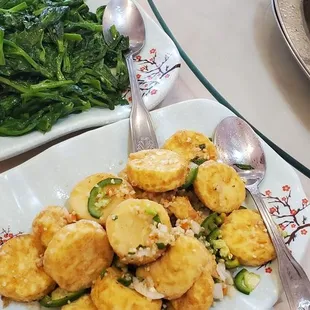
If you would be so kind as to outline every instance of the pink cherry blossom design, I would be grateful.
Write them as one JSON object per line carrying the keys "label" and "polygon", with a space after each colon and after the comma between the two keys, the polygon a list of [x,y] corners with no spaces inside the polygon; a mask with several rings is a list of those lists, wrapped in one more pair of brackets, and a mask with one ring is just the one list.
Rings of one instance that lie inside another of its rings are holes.
{"label": "pink cherry blossom design", "polygon": [[285,191],[289,191],[290,190],[290,186],[288,185],[284,185],[283,187],[282,185],[282,190]]}
{"label": "pink cherry blossom design", "polygon": [[294,209],[290,211],[291,215],[296,215],[297,213],[298,212]]}
{"label": "pink cherry blossom design", "polygon": [[270,213],[272,214],[276,212],[278,210],[274,207],[271,207],[269,210]]}
{"label": "pink cherry blossom design", "polygon": [[142,78],[141,77],[141,74],[137,74],[136,77],[138,79]]}
{"label": "pink cherry blossom design", "polygon": [[170,76],[171,75],[167,74],[166,73],[165,78],[169,78]]}
{"label": "pink cherry blossom design", "polygon": [[152,89],[151,94],[151,95],[155,95],[157,92],[157,90],[156,89]]}
{"label": "pink cherry blossom design", "polygon": [[265,193],[265,195],[269,197],[271,195],[271,191],[270,190],[266,190]]}
{"label": "pink cherry blossom design", "polygon": [[272,268],[268,267],[269,268],[265,268],[265,272],[268,273],[272,273]]}
{"label": "pink cherry blossom design", "polygon": [[152,54],[156,53],[156,49],[154,48],[153,48],[150,50],[150,54]]}
{"label": "pink cherry blossom design", "polygon": [[291,228],[295,228],[296,226],[296,224],[291,224]]}
{"label": "pink cherry blossom design", "polygon": [[279,226],[281,230],[285,230],[286,227],[284,226],[286,225],[280,224]]}
{"label": "pink cherry blossom design", "polygon": [[138,55],[134,58],[138,61],[141,61],[142,57],[139,55]]}
{"label": "pink cherry blossom design", "polygon": [[307,230],[306,229],[302,229],[301,232],[302,235],[306,235],[307,234]]}
{"label": "pink cherry blossom design", "polygon": [[305,205],[309,203],[307,202],[309,202],[307,198],[303,198],[305,199],[302,199],[302,204]]}

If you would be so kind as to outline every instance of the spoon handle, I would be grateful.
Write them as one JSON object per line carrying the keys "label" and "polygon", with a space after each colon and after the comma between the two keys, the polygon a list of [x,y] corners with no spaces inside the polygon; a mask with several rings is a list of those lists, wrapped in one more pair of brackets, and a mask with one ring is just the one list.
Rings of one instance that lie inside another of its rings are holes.
{"label": "spoon handle", "polygon": [[145,105],[142,98],[138,82],[136,76],[136,71],[134,67],[133,56],[130,52],[126,56],[126,61],[128,69],[131,88],[132,100],[132,104],[130,118],[130,126],[133,152],[142,151],[140,150],[158,148],[158,144],[155,133],[150,114]]}
{"label": "spoon handle", "polygon": [[269,212],[267,207],[262,198],[258,188],[253,190],[249,190],[258,209],[263,219],[274,246],[277,254],[279,269],[279,275],[291,310],[310,310],[310,282],[304,270],[294,258],[286,245],[277,225],[274,222]]}

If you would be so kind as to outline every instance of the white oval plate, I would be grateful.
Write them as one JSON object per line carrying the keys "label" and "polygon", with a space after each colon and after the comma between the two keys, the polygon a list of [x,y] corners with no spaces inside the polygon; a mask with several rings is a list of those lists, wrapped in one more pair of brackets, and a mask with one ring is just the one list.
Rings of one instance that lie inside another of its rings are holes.
{"label": "white oval plate", "polygon": [[[176,80],[178,76],[180,65],[180,56],[176,47],[169,37],[165,33],[144,11],[137,3],[145,22],[146,32],[146,40],[145,45],[140,54],[135,57],[135,64],[141,91],[143,96],[144,102],[149,110],[155,108],[166,96]],[[130,106],[117,106],[115,110],[111,110],[100,108],[94,108],[80,114],[72,115],[58,121],[52,128],[50,132],[43,134],[39,132],[33,132],[23,136],[17,137],[0,137],[0,161],[17,155],[39,146],[64,135],[83,129],[88,128],[106,125],[128,117],[130,112]],[[88,0],[87,3],[92,11],[95,11],[97,7],[107,1]],[[130,92],[128,91],[125,95],[130,102]]]}
{"label": "white oval plate", "polygon": [[[129,121],[127,119],[80,135],[54,146],[25,163],[0,175],[0,205],[2,209],[0,221],[0,235],[2,243],[18,234],[30,231],[32,221],[36,214],[47,205],[65,205],[73,186],[88,175],[99,172],[118,172],[124,168],[128,154]],[[309,203],[305,196],[300,182],[294,170],[275,153],[270,147],[263,143],[268,167],[266,177],[261,186],[261,191],[270,207],[270,211],[286,235],[286,240],[296,259],[300,262],[305,253],[306,246],[309,241],[310,229],[310,214]],[[160,145],[177,130],[188,129],[199,131],[211,136],[218,123],[226,117],[232,115],[230,111],[213,101],[202,99],[198,99],[180,103],[152,112],[152,116]],[[262,279],[260,284],[251,295],[247,296],[235,291],[232,297],[226,297],[224,301],[217,302],[214,309],[256,310],[271,309],[279,295],[278,279],[276,262],[257,268],[251,268],[261,275]],[[27,306],[20,304],[12,304],[6,309],[27,309]],[[246,206],[251,207],[251,202],[247,198]]]}

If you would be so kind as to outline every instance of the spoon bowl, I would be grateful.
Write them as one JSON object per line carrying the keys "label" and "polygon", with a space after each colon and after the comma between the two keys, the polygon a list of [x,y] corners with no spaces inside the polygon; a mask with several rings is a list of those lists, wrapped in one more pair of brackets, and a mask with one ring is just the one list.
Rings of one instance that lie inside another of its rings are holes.
{"label": "spoon bowl", "polygon": [[106,7],[104,13],[102,22],[103,28],[104,37],[107,43],[111,43],[113,40],[112,36],[109,30],[111,26],[115,25],[118,32],[126,37],[129,37],[129,49],[133,55],[135,55],[140,52],[143,47],[145,43],[145,25],[141,14],[134,3],[132,1],[122,0],[111,0]]}
{"label": "spoon bowl", "polygon": [[[217,147],[218,152],[222,161],[227,164],[234,167],[242,178],[247,181],[246,186],[257,185],[264,179],[266,168],[266,162],[264,152],[260,142],[249,125],[241,119],[235,116],[231,116],[226,118],[218,124],[215,131],[214,142]],[[245,167],[248,166],[253,169],[242,169],[239,167]]]}
{"label": "spoon bowl", "polygon": [[263,200],[258,187],[265,175],[266,171],[266,164],[264,152],[261,144],[257,136],[248,124],[241,119],[235,116],[231,116],[222,120],[215,130],[214,138],[214,142],[217,148],[220,160],[236,169],[245,182],[245,186],[250,193],[257,208],[262,217],[274,246],[277,255],[279,270],[279,276],[291,310],[310,310],[310,282],[306,274],[303,269],[291,254],[285,243],[282,235],[279,229],[275,224],[266,205]]}

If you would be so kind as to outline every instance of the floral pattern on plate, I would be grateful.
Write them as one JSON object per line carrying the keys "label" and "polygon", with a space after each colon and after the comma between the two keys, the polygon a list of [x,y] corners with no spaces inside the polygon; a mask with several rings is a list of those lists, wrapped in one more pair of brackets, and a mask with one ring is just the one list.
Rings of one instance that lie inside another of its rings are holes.
{"label": "floral pattern on plate", "polygon": [[[292,196],[294,192],[290,185],[286,184],[282,186],[281,190],[273,190],[269,189],[265,190],[262,194],[264,198],[265,202],[269,207],[269,211],[275,221],[283,232],[283,236],[286,244],[290,247],[294,241],[298,238],[306,236],[310,228],[310,223],[307,217],[304,213],[306,208],[310,206],[309,200],[305,197],[299,200],[294,200]],[[257,268],[259,269],[264,267],[266,273],[270,273],[274,270],[270,266],[270,262],[269,262]]]}
{"label": "floral pattern on plate", "polygon": [[[171,54],[162,55],[158,53],[156,48],[150,48],[148,56],[143,55],[137,55],[134,59],[137,68],[137,72],[136,77],[138,81],[143,98],[144,97],[149,95],[154,96],[159,92],[157,87],[161,82],[164,78],[166,80],[171,78],[171,72],[181,67],[181,64],[175,61]],[[130,89],[128,89],[124,94],[127,100],[131,103],[132,99]]]}
{"label": "floral pattern on plate", "polygon": [[16,233],[11,232],[10,226],[9,225],[6,229],[4,228],[1,229],[0,236],[0,246],[4,244],[9,240],[13,238],[22,234],[24,233],[20,231]]}

